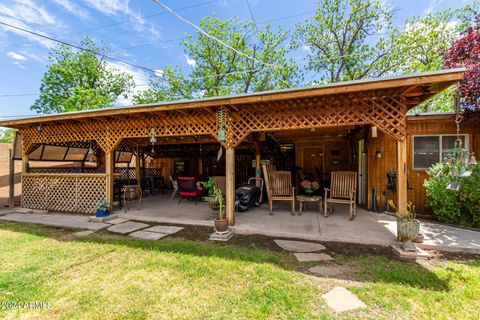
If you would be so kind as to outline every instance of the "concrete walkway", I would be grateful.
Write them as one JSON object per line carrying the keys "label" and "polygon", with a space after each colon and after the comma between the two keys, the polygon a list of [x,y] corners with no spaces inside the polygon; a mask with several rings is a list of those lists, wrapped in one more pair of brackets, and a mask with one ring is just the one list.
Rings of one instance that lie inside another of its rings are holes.
{"label": "concrete walkway", "polygon": [[16,213],[13,213],[0,216],[0,220],[19,222],[38,224],[57,227],[79,229],[83,229],[97,231],[105,229],[112,225],[106,223],[92,222],[89,221],[90,217],[85,215],[59,214],[32,214]]}
{"label": "concrete walkway", "polygon": [[[441,251],[469,253],[480,254],[480,232],[466,229],[449,226],[438,223],[432,222],[421,221],[421,228],[420,232],[424,235],[424,242],[416,245],[423,249],[437,250]],[[396,218],[392,216],[383,214],[377,214],[377,221],[387,229],[392,235],[397,236]]]}

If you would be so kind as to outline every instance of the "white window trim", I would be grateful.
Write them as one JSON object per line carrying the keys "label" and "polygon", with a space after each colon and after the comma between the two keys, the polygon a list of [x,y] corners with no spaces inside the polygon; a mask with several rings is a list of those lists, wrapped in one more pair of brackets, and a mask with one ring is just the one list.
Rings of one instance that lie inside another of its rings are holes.
{"label": "white window trim", "polygon": [[[415,167],[415,162],[414,158],[415,154],[415,137],[437,137],[439,140],[439,162],[442,162],[443,158],[443,141],[442,137],[449,136],[457,136],[457,134],[429,134],[421,135],[423,134],[419,134],[415,135],[412,135],[412,169],[415,170],[427,170],[430,168]],[[462,135],[465,139],[465,144],[464,149],[468,151],[470,151],[470,147],[469,142],[470,135],[468,134],[460,134],[461,137]]]}

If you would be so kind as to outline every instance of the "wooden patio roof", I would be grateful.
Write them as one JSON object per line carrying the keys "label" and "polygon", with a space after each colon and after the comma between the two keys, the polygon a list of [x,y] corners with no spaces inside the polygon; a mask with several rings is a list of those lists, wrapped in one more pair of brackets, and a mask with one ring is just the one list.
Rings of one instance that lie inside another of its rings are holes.
{"label": "wooden patio roof", "polygon": [[247,104],[270,103],[274,106],[276,102],[302,100],[310,98],[325,96],[335,96],[356,93],[360,97],[380,97],[387,92],[393,95],[402,95],[405,99],[405,104],[408,109],[412,108],[440,92],[463,78],[465,68],[458,68],[431,72],[373,79],[351,81],[307,87],[259,92],[255,93],[190,100],[185,100],[119,107],[54,114],[34,116],[2,121],[0,121],[0,126],[21,129],[29,126],[54,122],[66,123],[83,121],[93,119],[104,121],[110,118],[143,117],[156,112],[202,108],[214,113],[215,108],[229,106],[233,108]]}

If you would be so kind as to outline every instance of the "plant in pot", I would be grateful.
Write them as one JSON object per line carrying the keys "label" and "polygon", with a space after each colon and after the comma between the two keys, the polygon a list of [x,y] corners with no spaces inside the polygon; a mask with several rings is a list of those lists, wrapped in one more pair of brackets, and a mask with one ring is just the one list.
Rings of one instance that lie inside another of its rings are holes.
{"label": "plant in pot", "polygon": [[315,181],[312,182],[308,180],[302,180],[300,184],[303,190],[304,195],[309,196],[313,195],[314,191],[319,189],[319,183]]}
{"label": "plant in pot", "polygon": [[111,210],[111,207],[109,202],[104,198],[105,199],[103,199],[97,203],[95,210],[96,210],[96,217],[104,217],[108,216]]}
{"label": "plant in pot", "polygon": [[397,218],[397,228],[398,240],[403,242],[401,248],[406,251],[416,251],[416,247],[413,243],[413,239],[417,237],[420,231],[420,220],[416,219],[415,206],[410,202],[407,203],[406,207],[404,212],[400,212],[395,206],[392,200],[390,200],[389,203],[391,207],[395,210]]}
{"label": "plant in pot", "polygon": [[219,206],[218,209],[218,217],[214,219],[214,223],[215,231],[220,234],[225,233],[228,231],[228,220],[225,216],[224,203],[223,195],[220,189],[216,188],[214,188],[214,197],[215,197],[217,201]]}
{"label": "plant in pot", "polygon": [[210,177],[207,181],[201,182],[200,181],[200,186],[207,192],[208,196],[203,198],[207,201],[208,205],[212,210],[216,211],[219,209],[219,205],[217,197],[215,195],[215,189],[216,189],[215,185],[215,181]]}

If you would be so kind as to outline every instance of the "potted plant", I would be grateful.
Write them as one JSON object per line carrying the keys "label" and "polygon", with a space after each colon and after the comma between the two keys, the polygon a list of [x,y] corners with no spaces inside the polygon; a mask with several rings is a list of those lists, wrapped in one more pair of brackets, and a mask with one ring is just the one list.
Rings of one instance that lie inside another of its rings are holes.
{"label": "potted plant", "polygon": [[214,219],[214,227],[216,232],[221,234],[227,232],[228,230],[228,219],[226,219],[225,215],[224,204],[223,195],[219,188],[214,188],[214,197],[215,197],[218,204],[218,217]]}
{"label": "potted plant", "polygon": [[304,195],[309,196],[313,195],[314,191],[319,189],[319,183],[315,181],[312,182],[308,180],[302,180],[300,184],[303,190]]}
{"label": "potted plant", "polygon": [[409,201],[404,212],[400,212],[394,205],[392,200],[390,200],[389,203],[391,207],[395,210],[397,218],[397,228],[398,240],[403,242],[401,248],[406,251],[416,251],[416,248],[412,241],[417,237],[420,231],[420,220],[416,219],[415,206]]}
{"label": "potted plant", "polygon": [[109,202],[104,198],[105,199],[103,199],[97,203],[95,210],[96,210],[96,217],[104,217],[108,216],[111,210],[111,207]]}
{"label": "potted plant", "polygon": [[217,211],[219,208],[219,204],[216,196],[215,195],[215,181],[210,177],[207,181],[201,182],[200,181],[200,186],[207,192],[208,196],[203,198],[207,201],[208,205],[212,210]]}

